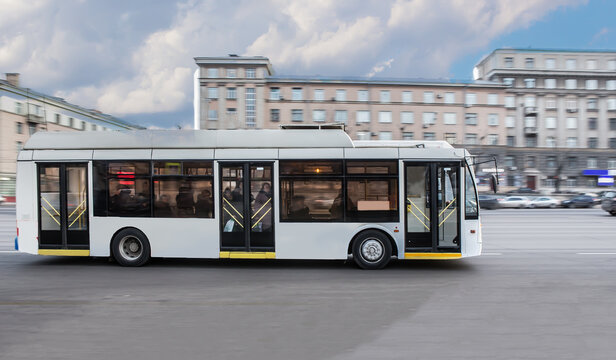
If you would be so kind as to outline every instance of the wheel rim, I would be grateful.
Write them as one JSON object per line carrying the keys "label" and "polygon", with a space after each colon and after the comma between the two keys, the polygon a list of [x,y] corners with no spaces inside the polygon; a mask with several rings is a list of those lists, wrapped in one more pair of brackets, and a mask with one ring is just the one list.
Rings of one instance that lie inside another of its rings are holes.
{"label": "wheel rim", "polygon": [[134,261],[142,255],[143,251],[143,245],[140,239],[134,236],[124,236],[120,241],[119,246],[119,252],[123,259],[130,261]]}
{"label": "wheel rim", "polygon": [[369,262],[376,262],[382,258],[384,253],[384,247],[381,241],[375,238],[370,238],[363,241],[360,248],[361,254],[364,259]]}

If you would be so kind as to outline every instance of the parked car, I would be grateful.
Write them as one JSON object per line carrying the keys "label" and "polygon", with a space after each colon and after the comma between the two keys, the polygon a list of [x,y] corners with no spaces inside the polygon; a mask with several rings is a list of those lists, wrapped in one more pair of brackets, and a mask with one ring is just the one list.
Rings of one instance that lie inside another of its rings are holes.
{"label": "parked car", "polygon": [[586,195],[579,195],[570,199],[564,200],[562,201],[561,205],[562,207],[575,208],[581,207],[582,208],[589,208],[595,205],[595,201],[593,197]]}
{"label": "parked car", "polygon": [[529,206],[531,208],[556,208],[560,203],[560,201],[556,199],[550,197],[540,196],[542,197],[538,197],[531,200]]}
{"label": "parked car", "polygon": [[0,195],[0,204],[4,203],[6,200],[6,198],[4,196]]}
{"label": "parked car", "polygon": [[485,209],[497,209],[501,207],[498,197],[493,195],[478,195],[479,205],[480,203],[480,208]]}
{"label": "parked car", "polygon": [[613,216],[616,216],[616,192],[614,191],[608,191],[603,194],[603,200],[602,198],[601,208],[605,211],[609,213]]}
{"label": "parked car", "polygon": [[537,191],[527,187],[520,187],[520,188],[513,190],[507,192],[507,194],[534,194],[538,193]]}
{"label": "parked car", "polygon": [[596,193],[580,193],[580,195],[584,195],[592,197],[595,205],[597,205],[601,204],[601,195],[600,195]]}
{"label": "parked car", "polygon": [[500,203],[501,207],[506,208],[526,208],[530,205],[530,201],[527,197],[521,196],[510,196],[501,201]]}

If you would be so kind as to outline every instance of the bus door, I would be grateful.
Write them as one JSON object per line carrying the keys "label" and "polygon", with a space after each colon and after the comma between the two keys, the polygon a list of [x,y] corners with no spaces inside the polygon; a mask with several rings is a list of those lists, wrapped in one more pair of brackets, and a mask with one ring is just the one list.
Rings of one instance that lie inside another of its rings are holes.
{"label": "bus door", "polygon": [[39,220],[39,249],[76,249],[85,250],[89,249],[88,213],[87,164],[83,163],[75,164],[62,164],[38,163]]}
{"label": "bus door", "polygon": [[273,185],[272,181],[273,163],[253,162],[242,162],[240,163],[220,163],[220,172],[221,246],[221,251],[256,252],[274,252],[274,232]]}
{"label": "bus door", "polygon": [[410,252],[460,252],[460,213],[459,209],[460,193],[460,162],[438,162],[410,163],[405,163],[405,196],[406,202],[405,231],[405,251]]}

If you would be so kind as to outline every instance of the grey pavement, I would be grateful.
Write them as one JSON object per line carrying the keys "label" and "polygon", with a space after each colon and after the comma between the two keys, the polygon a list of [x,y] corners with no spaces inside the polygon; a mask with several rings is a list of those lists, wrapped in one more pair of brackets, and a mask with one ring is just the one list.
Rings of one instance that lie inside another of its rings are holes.
{"label": "grey pavement", "polygon": [[597,209],[513,210],[483,211],[484,255],[476,258],[445,261],[397,261],[383,271],[361,271],[351,264],[335,261],[232,261],[159,259],[142,268],[122,268],[103,259],[41,257],[5,252],[0,253],[0,359],[106,359],[112,357],[127,359],[565,359],[613,359],[616,352],[616,219]]}

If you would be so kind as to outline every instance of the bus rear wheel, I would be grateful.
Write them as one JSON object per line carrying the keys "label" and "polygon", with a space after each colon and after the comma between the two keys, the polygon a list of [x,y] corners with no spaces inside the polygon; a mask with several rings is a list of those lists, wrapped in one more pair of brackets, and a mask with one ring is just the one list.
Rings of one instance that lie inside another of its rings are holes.
{"label": "bus rear wheel", "polygon": [[150,258],[150,245],[146,236],[139,230],[132,228],[120,230],[112,239],[111,248],[114,259],[122,266],[141,266],[147,263]]}
{"label": "bus rear wheel", "polygon": [[384,268],[389,262],[391,258],[392,247],[388,237],[379,231],[373,230],[368,230],[359,234],[354,241],[352,253],[354,261],[360,268],[365,269],[372,270]]}

